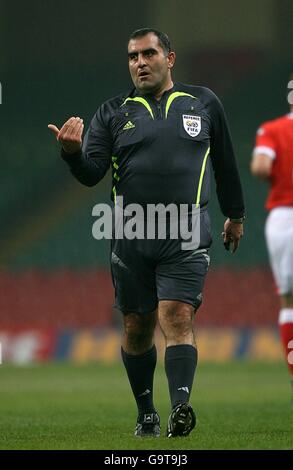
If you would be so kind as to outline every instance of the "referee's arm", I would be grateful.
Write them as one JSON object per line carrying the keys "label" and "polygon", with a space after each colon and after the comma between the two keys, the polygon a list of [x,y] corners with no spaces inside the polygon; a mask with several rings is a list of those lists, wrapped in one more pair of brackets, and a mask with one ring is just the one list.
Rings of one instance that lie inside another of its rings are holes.
{"label": "referee's arm", "polygon": [[245,209],[242,189],[231,137],[223,107],[218,98],[214,95],[211,108],[212,124],[211,149],[211,159],[216,182],[216,189],[219,202],[222,213],[227,217],[231,219],[238,219],[244,216]]}

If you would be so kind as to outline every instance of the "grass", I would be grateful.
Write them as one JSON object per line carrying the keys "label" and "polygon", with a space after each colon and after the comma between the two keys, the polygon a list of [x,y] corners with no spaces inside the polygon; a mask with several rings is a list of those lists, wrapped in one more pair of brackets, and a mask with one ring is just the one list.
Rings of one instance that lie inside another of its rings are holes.
{"label": "grass", "polygon": [[157,368],[155,382],[155,401],[161,416],[162,426],[162,438],[134,439],[133,434],[136,418],[136,410],[122,364],[110,365],[91,364],[81,366],[63,363],[22,367],[2,365],[0,369],[0,449],[65,449],[132,450],[145,449],[149,450],[222,449],[293,449],[292,393],[285,365],[277,363],[232,362],[223,364],[213,364],[201,363],[198,369],[191,400],[197,413],[198,423],[196,428],[188,438],[168,439],[164,437],[169,408],[166,379],[162,365]]}

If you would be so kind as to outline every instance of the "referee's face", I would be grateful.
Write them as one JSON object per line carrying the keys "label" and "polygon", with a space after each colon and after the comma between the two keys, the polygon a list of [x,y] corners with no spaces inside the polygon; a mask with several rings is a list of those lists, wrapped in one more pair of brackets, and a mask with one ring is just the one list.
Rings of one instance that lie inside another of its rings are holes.
{"label": "referee's face", "polygon": [[128,52],[129,70],[135,87],[142,93],[150,93],[159,94],[172,85],[171,78],[171,68],[173,67],[175,60],[175,53],[173,52],[166,54],[160,45],[157,37],[154,33],[150,33],[140,38],[130,39],[128,46]]}

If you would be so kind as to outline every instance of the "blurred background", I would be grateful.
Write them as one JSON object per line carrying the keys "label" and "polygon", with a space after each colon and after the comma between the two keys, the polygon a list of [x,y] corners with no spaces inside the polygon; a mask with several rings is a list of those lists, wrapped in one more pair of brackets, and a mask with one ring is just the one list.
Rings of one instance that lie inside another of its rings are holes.
{"label": "blurred background", "polygon": [[[81,362],[92,360],[112,361],[119,358],[121,315],[113,309],[114,296],[109,271],[109,242],[93,240],[91,231],[93,222],[92,209],[97,202],[109,202],[111,185],[109,174],[97,187],[88,188],[75,181],[59,154],[59,148],[46,124],[62,125],[71,115],[83,117],[87,128],[98,106],[104,101],[131,87],[127,64],[126,46],[129,34],[135,29],[148,26],[167,32],[178,56],[173,78],[177,81],[210,87],[222,100],[229,120],[243,185],[247,210],[245,234],[238,252],[233,256],[222,248],[221,233],[224,220],[213,192],[210,208],[213,226],[214,242],[211,251],[212,262],[204,293],[204,303],[198,312],[196,320],[198,340],[202,360],[223,361],[227,359],[248,357],[276,361],[282,357],[277,331],[278,300],[269,267],[263,233],[265,217],[264,202],[267,191],[266,185],[253,179],[248,169],[256,131],[260,123],[286,113],[288,109],[286,90],[289,75],[293,68],[292,55],[293,33],[293,0],[221,0],[184,2],[171,0],[137,2],[128,0],[107,2],[69,0],[55,1],[28,0],[17,4],[10,0],[0,0],[0,80],[2,87],[2,103],[0,107],[0,192],[0,339],[3,350],[3,360],[17,363],[69,359]],[[162,339],[158,331],[158,344],[162,351]]]}

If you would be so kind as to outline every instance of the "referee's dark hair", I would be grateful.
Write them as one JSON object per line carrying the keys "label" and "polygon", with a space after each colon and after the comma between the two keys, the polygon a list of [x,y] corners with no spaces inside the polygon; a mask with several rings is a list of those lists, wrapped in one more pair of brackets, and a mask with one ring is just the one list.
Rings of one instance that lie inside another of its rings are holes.
{"label": "referee's dark hair", "polygon": [[156,35],[158,39],[158,41],[160,45],[164,51],[166,55],[170,53],[171,51],[171,47],[169,37],[164,33],[152,28],[143,28],[141,29],[135,30],[135,31],[131,33],[130,37],[128,42],[133,39],[140,38],[145,36],[150,33],[152,33]]}

